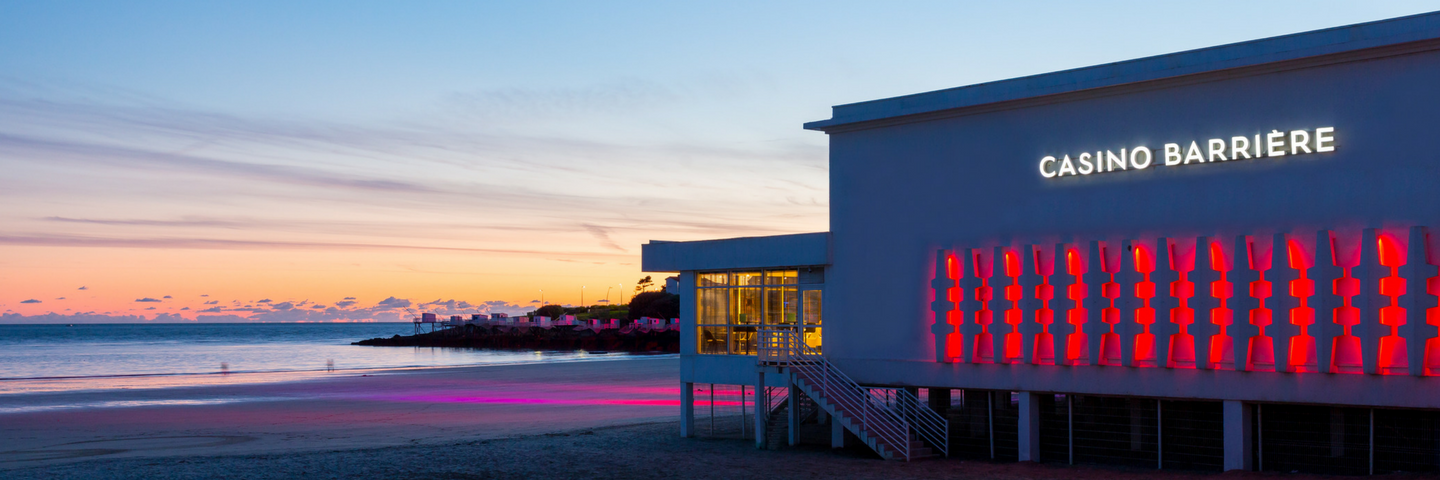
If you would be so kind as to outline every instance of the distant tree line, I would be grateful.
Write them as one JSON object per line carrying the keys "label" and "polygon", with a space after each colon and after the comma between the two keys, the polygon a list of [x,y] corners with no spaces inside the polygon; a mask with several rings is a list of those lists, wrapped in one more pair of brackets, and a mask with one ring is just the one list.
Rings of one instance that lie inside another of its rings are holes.
{"label": "distant tree line", "polygon": [[657,285],[649,275],[637,281],[636,292],[627,305],[597,305],[572,307],[550,304],[542,306],[528,315],[535,316],[544,316],[552,318],[558,318],[565,315],[575,315],[579,320],[598,319],[607,320],[612,318],[631,321],[644,317],[671,319],[679,317],[679,295],[660,290],[649,291]]}

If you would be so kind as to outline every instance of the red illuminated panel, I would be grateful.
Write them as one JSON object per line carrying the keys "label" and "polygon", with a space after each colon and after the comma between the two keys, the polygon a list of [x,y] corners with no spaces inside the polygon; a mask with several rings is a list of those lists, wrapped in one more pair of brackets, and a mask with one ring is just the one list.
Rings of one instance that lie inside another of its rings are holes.
{"label": "red illuminated panel", "polygon": [[1110,269],[1109,262],[1103,260],[1109,256],[1106,251],[1107,246],[1101,245],[1101,258],[1097,259],[1101,264],[1102,272],[1108,274],[1106,283],[1101,286],[1102,296],[1108,300],[1108,305],[1101,311],[1102,321],[1109,326],[1108,332],[1102,334],[1100,359],[1095,364],[1118,366],[1122,364],[1121,339],[1114,329],[1120,320],[1120,313],[1116,305],[1116,300],[1120,294],[1120,285],[1114,281],[1116,273]]}
{"label": "red illuminated panel", "polygon": [[1141,280],[1135,283],[1134,290],[1136,298],[1140,300],[1141,304],[1134,313],[1136,323],[1142,326],[1142,331],[1134,337],[1134,351],[1133,366],[1140,367],[1153,367],[1157,366],[1155,346],[1155,336],[1150,330],[1155,320],[1155,312],[1150,300],[1155,296],[1155,285],[1151,280],[1151,274],[1154,270],[1154,254],[1148,250],[1147,245],[1136,243],[1132,248],[1136,270],[1141,276]]}
{"label": "red illuminated panel", "polygon": [[1405,293],[1406,285],[1405,279],[1399,275],[1398,268],[1404,264],[1403,251],[1397,241],[1388,235],[1382,234],[1377,236],[1379,259],[1382,266],[1389,268],[1389,275],[1379,280],[1379,294],[1389,298],[1389,305],[1380,308],[1379,322],[1389,328],[1389,335],[1380,338],[1378,365],[1379,373],[1386,375],[1408,374],[1408,362],[1406,348],[1406,340],[1398,334],[1399,327],[1405,324],[1406,309],[1399,305],[1399,297]]}
{"label": "red illuminated panel", "polygon": [[975,271],[974,273],[981,281],[981,285],[974,290],[975,299],[980,302],[980,307],[975,316],[975,323],[981,327],[981,332],[975,335],[971,362],[976,363],[994,363],[994,357],[992,335],[989,331],[989,327],[993,321],[993,313],[989,308],[989,303],[992,298],[992,290],[989,284],[989,274],[984,269],[982,256],[977,249],[971,251]]}
{"label": "red illuminated panel", "polygon": [[1290,310],[1288,322],[1298,327],[1298,334],[1291,338],[1288,353],[1288,360],[1294,372],[1318,372],[1318,365],[1315,338],[1309,334],[1309,326],[1315,324],[1315,311],[1309,304],[1309,298],[1315,294],[1314,281],[1308,278],[1308,269],[1312,268],[1314,261],[1297,242],[1290,240],[1285,244],[1289,267],[1299,272],[1299,278],[1289,281],[1288,294],[1298,300],[1298,305]]}
{"label": "red illuminated panel", "polygon": [[[1360,281],[1352,276],[1352,265],[1336,265],[1342,267],[1342,277],[1334,280],[1332,288],[1334,294],[1342,299],[1342,306],[1333,309],[1334,323],[1341,325],[1343,330],[1342,335],[1335,338],[1333,343],[1331,372],[1346,373],[1358,374],[1363,373],[1361,340],[1352,333],[1352,328],[1360,323],[1360,311],[1352,305],[1353,297],[1360,293]],[[1342,257],[1336,251],[1338,247],[1336,239],[1331,237],[1332,258],[1338,263]]]}
{"label": "red illuminated panel", "polygon": [[1170,268],[1178,273],[1178,278],[1169,285],[1171,297],[1178,299],[1178,305],[1170,310],[1170,322],[1179,326],[1179,332],[1171,336],[1168,350],[1170,356],[1167,365],[1172,368],[1196,368],[1194,339],[1187,328],[1194,322],[1194,312],[1188,303],[1194,294],[1194,284],[1188,278],[1189,274],[1194,268],[1194,257],[1182,258],[1173,241],[1166,246],[1170,249]]}
{"label": "red illuminated panel", "polygon": [[[960,356],[963,351],[963,335],[960,330],[963,323],[963,312],[957,308],[947,312],[947,321],[955,329],[946,337],[946,358],[955,358]],[[946,269],[945,273],[955,287],[951,288],[946,292],[947,300],[957,305],[963,300],[963,289],[959,287],[959,281],[963,275],[963,270],[957,257],[952,254],[946,258]]]}
{"label": "red illuminated panel", "polygon": [[1250,241],[1246,245],[1250,268],[1258,272],[1258,279],[1250,283],[1249,287],[1250,295],[1258,301],[1258,306],[1250,311],[1249,320],[1251,324],[1258,327],[1258,333],[1249,339],[1249,346],[1248,363],[1245,370],[1256,371],[1275,371],[1275,360],[1273,338],[1266,335],[1265,328],[1272,324],[1272,312],[1266,305],[1266,299],[1271,296],[1271,283],[1265,277],[1268,262],[1255,247],[1254,242]]}
{"label": "red illuminated panel", "polygon": [[1054,313],[1050,308],[1050,302],[1054,296],[1054,288],[1050,283],[1050,277],[1054,270],[1054,258],[1047,259],[1038,248],[1028,253],[1034,255],[1036,272],[1041,278],[1041,283],[1035,286],[1035,297],[1042,303],[1035,315],[1036,322],[1041,325],[1041,332],[1036,335],[1032,360],[1032,364],[1049,365],[1057,364],[1054,349],[1054,340],[1049,328],[1054,319]]}
{"label": "red illuminated panel", "polygon": [[[1425,354],[1424,375],[1440,375],[1440,336],[1427,340]],[[1427,309],[1426,314],[1426,323],[1433,326],[1440,327],[1440,306]],[[1431,295],[1440,296],[1440,275],[1426,280],[1426,292]]]}
{"label": "red illuminated panel", "polygon": [[1019,330],[1019,326],[1023,319],[1023,313],[1019,306],[1023,291],[1023,286],[1019,284],[1018,279],[1020,272],[1020,259],[1016,251],[1006,250],[1003,255],[1003,275],[1010,277],[1009,283],[1004,289],[1004,294],[1009,306],[1003,314],[1004,321],[1011,326],[1010,332],[1005,334],[1003,360],[999,363],[1023,363],[1023,337]]}
{"label": "red illuminated panel", "polygon": [[1228,334],[1227,329],[1233,322],[1233,312],[1228,306],[1229,299],[1233,297],[1233,285],[1227,280],[1227,274],[1231,269],[1233,262],[1225,256],[1224,250],[1218,242],[1212,242],[1209,246],[1197,246],[1197,248],[1211,248],[1211,268],[1219,274],[1219,279],[1211,283],[1210,288],[1212,297],[1218,300],[1218,306],[1210,311],[1210,322],[1219,327],[1218,333],[1212,336],[1209,348],[1209,368],[1231,370],[1235,368],[1233,339]]}
{"label": "red illuminated panel", "polygon": [[[1084,326],[1088,313],[1083,303],[1088,294],[1088,286],[1083,281],[1083,275],[1086,271],[1086,267],[1078,251],[1067,247],[1065,254],[1066,271],[1076,280],[1067,288],[1067,297],[1072,301],[1074,306],[1067,313],[1067,323],[1073,325],[1073,332],[1068,335],[1067,339],[1065,359],[1067,365],[1087,365],[1091,362],[1088,356],[1088,340],[1084,330]],[[1440,322],[1440,308],[1436,308],[1435,318]],[[1440,347],[1435,350],[1440,353]],[[1440,287],[1440,282],[1435,283]]]}

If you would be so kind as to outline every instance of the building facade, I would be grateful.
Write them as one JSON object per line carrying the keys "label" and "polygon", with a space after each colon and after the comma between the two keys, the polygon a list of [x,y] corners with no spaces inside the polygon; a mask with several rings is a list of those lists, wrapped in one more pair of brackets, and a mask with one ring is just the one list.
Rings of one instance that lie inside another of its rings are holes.
{"label": "building facade", "polygon": [[[808,407],[839,443],[848,435],[888,458],[913,458],[920,452],[1023,461],[1116,463],[1170,468],[1290,470],[1363,473],[1436,469],[1440,459],[1440,336],[1440,91],[1440,14],[1426,14],[836,107],[831,118],[804,126],[830,135],[830,233],[693,242],[652,242],[643,248],[645,271],[680,273],[685,434],[693,434],[693,387],[701,383],[760,386],[754,438],[773,427],[772,387],[785,388],[792,431]],[[923,398],[924,413],[905,406]],[[926,426],[939,416],[943,433]]]}

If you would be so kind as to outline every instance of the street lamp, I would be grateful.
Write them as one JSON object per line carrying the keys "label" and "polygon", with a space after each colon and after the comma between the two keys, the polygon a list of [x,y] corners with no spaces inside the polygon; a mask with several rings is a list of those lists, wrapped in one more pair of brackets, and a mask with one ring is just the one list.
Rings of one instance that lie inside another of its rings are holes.
{"label": "street lamp", "polygon": [[584,303],[583,298],[585,286],[582,286],[582,290],[580,294],[580,304],[579,306],[583,308],[584,307]]}
{"label": "street lamp", "polygon": [[621,301],[622,305],[623,304],[625,303],[624,298],[624,292],[623,283],[617,285],[620,287]]}
{"label": "street lamp", "polygon": [[607,287],[607,290],[605,298],[608,304],[610,303],[609,299],[609,295],[610,291],[615,287]]}
{"label": "street lamp", "polygon": [[545,304],[544,302],[543,289],[541,289],[539,290],[540,294],[540,303],[541,303],[543,307]]}

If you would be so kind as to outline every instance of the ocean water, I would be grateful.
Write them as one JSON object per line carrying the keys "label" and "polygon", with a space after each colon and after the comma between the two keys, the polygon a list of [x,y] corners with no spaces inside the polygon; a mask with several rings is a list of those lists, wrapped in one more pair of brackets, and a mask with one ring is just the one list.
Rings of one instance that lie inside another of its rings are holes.
{"label": "ocean water", "polygon": [[132,389],[288,381],[347,371],[540,362],[597,360],[624,358],[626,354],[591,354],[584,352],[546,352],[420,347],[378,347],[349,345],[356,340],[414,333],[411,323],[333,323],[329,324],[154,324],[0,325],[0,395],[116,389]]}

